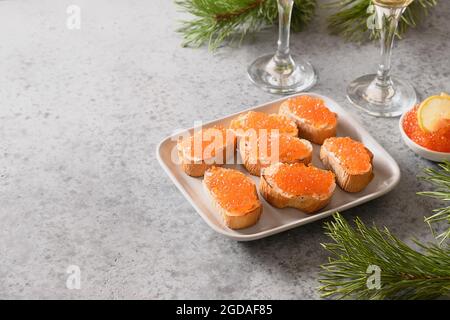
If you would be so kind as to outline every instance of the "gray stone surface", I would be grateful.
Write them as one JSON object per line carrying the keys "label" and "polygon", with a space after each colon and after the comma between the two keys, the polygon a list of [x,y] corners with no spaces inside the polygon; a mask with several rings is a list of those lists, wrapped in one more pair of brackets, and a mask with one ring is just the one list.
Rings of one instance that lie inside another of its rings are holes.
{"label": "gray stone surface", "polygon": [[[327,255],[318,244],[328,240],[323,233],[321,221],[256,242],[238,243],[215,233],[200,218],[160,168],[155,158],[155,145],[176,128],[190,127],[196,119],[208,121],[275,98],[251,85],[246,77],[246,68],[256,56],[275,50],[276,30],[272,29],[252,37],[239,48],[225,48],[213,55],[205,49],[185,49],[180,46],[181,38],[174,31],[181,16],[170,0],[109,1],[103,0],[41,1],[0,1],[0,298],[262,298],[313,299],[319,297],[316,290],[318,266],[326,261]],[[388,227],[402,239],[432,240],[423,219],[439,203],[413,195],[428,186],[415,178],[422,168],[433,164],[415,156],[401,141],[397,119],[377,119],[360,114],[349,106],[344,95],[346,85],[355,77],[374,70],[378,54],[378,44],[356,45],[327,34],[324,22],[325,12],[321,11],[305,32],[292,35],[292,51],[307,57],[319,71],[320,80],[314,91],[331,96],[350,110],[399,163],[403,174],[400,185],[388,195],[344,213],[349,218],[359,215],[365,222]],[[412,81],[422,97],[450,89],[449,1],[443,1],[421,28],[411,31],[403,41],[397,43],[393,65],[394,73]],[[66,7],[73,2],[82,8],[82,30],[71,31],[66,28]],[[66,289],[66,268],[72,264],[80,266],[82,274],[81,290]]]}

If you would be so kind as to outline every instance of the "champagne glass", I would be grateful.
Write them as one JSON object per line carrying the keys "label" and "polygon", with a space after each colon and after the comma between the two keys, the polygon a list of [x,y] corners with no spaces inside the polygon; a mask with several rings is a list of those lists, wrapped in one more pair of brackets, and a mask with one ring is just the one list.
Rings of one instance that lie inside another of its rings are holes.
{"label": "champagne glass", "polygon": [[310,63],[299,57],[291,55],[289,46],[291,17],[294,0],[277,0],[279,17],[279,32],[278,47],[276,53],[263,56],[255,60],[248,68],[248,74],[251,81],[262,89],[271,93],[282,94],[289,94],[306,90],[310,88],[315,84],[317,79],[316,74]]}
{"label": "champagne glass", "polygon": [[365,75],[353,81],[347,89],[347,97],[353,105],[370,114],[375,116],[386,117],[393,117],[401,115],[404,111],[416,104],[417,100],[415,89],[406,81],[396,78],[390,76],[391,64],[391,53],[394,39],[400,17],[406,8],[413,0],[372,0],[375,7],[377,28],[381,28],[381,60],[379,64],[377,74],[373,74]]}

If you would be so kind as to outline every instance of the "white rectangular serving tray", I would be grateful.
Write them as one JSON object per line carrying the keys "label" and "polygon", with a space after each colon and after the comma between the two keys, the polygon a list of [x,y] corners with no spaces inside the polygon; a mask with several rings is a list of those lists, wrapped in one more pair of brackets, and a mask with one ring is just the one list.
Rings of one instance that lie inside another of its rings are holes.
{"label": "white rectangular serving tray", "polygon": [[[176,146],[175,136],[170,136],[161,141],[156,150],[158,161],[174,183],[208,225],[216,231],[230,238],[240,241],[249,241],[259,239],[297,227],[327,217],[337,211],[342,211],[359,205],[386,194],[396,186],[400,179],[400,171],[396,162],[376,140],[335,101],[325,96],[313,93],[304,93],[291,96],[307,95],[323,98],[327,107],[338,114],[338,123],[337,136],[348,136],[360,141],[374,153],[374,178],[364,190],[358,193],[348,193],[337,187],[331,202],[316,214],[306,214],[294,208],[278,209],[267,203],[263,197],[259,195],[264,208],[259,222],[251,227],[239,230],[232,230],[225,226],[219,213],[215,211],[202,186],[202,178],[194,178],[185,174],[178,164],[174,163],[171,159],[172,154],[177,155],[173,151]],[[240,114],[251,110],[277,114],[279,105],[289,97],[285,97],[205,124],[205,128],[215,125],[228,126],[231,120]],[[313,144],[313,165],[324,168],[318,156],[320,147]],[[230,167],[237,169],[249,175],[242,165],[226,165]],[[260,178],[251,176],[258,187]],[[193,127],[184,131],[192,133]]]}

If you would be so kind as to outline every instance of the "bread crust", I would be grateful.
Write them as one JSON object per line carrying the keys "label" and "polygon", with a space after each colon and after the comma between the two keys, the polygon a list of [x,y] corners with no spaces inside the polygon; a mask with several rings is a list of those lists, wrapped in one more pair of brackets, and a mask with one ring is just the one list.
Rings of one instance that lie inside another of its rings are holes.
{"label": "bread crust", "polygon": [[[179,151],[178,154],[181,161],[181,167],[184,172],[190,176],[195,177],[202,177],[206,171],[207,170],[213,166],[221,166],[222,164],[215,163],[215,162],[210,164],[205,162],[204,160],[199,161],[191,160],[185,158],[182,152]],[[226,148],[224,148],[221,153],[223,157],[224,160],[226,156]]]}
{"label": "bread crust", "polygon": [[260,181],[259,190],[262,196],[272,205],[278,208],[293,207],[310,214],[314,213],[323,208],[331,201],[335,188],[335,184],[333,184],[329,194],[325,196],[311,196],[307,195],[303,196],[295,196],[287,194],[281,191],[276,187],[274,182],[264,173],[273,170],[272,166],[262,170]]}
{"label": "bread crust", "polygon": [[362,191],[366,186],[370,183],[374,176],[373,171],[373,155],[371,151],[366,148],[369,153],[370,157],[370,168],[368,171],[355,174],[350,173],[341,165],[336,157],[327,149],[325,145],[322,145],[320,152],[320,158],[325,167],[331,170],[335,173],[337,182],[340,187],[344,190],[348,192],[354,193]]}
{"label": "bread crust", "polygon": [[[246,139],[242,138],[239,141],[239,152],[243,161],[243,165],[250,174],[256,176],[261,176],[261,170],[266,167],[270,166],[270,164],[261,164],[259,158],[254,164],[250,156],[250,152],[249,148],[246,143],[247,143]],[[295,159],[291,161],[280,161],[286,163],[302,163],[307,164],[311,163],[312,159],[312,147],[310,152],[307,157]]]}
{"label": "bread crust", "polygon": [[298,128],[298,136],[306,139],[314,143],[319,145],[323,144],[324,140],[327,138],[336,136],[337,124],[330,126],[323,127],[317,128],[312,125],[307,123],[304,121],[290,110],[288,103],[282,103],[279,110],[279,114],[285,115],[293,120],[296,124]]}
{"label": "bread crust", "polygon": [[[262,211],[262,205],[257,195],[256,186],[254,191],[256,195],[257,199],[253,208],[247,212],[241,215],[236,215],[228,211],[220,205],[215,196],[209,189],[205,180],[207,179],[206,176],[202,183],[204,188],[206,192],[209,196],[211,200],[213,207],[219,212],[223,219],[224,224],[231,229],[235,230],[240,229],[247,228],[254,225],[259,221]],[[251,178],[245,177],[249,180]]]}

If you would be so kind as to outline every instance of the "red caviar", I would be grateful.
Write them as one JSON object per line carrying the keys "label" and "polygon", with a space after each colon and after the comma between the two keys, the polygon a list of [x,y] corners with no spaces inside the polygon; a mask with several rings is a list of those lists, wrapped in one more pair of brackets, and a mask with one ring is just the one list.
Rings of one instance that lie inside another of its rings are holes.
{"label": "red caviar", "polygon": [[278,187],[285,192],[296,196],[307,195],[319,195],[328,194],[335,180],[334,174],[330,171],[317,168],[313,166],[307,166],[302,163],[297,163],[293,164],[281,164],[280,166],[274,175],[273,178]]}
{"label": "red caviar", "polygon": [[372,155],[365,147],[362,143],[354,140],[348,137],[332,137],[325,140],[324,146],[326,149],[334,154],[342,166],[349,172],[355,174],[366,172],[370,169],[371,165],[371,161]]}
{"label": "red caviar", "polygon": [[306,95],[302,95],[288,100],[290,110],[296,114],[299,117],[304,119],[309,122],[316,127],[321,126],[334,126],[337,121],[336,115],[327,108],[324,101],[322,99]]}
{"label": "red caviar", "polygon": [[406,113],[402,126],[405,132],[409,138],[418,144],[426,148],[434,151],[443,152],[450,152],[450,122],[443,123],[437,131],[433,132],[426,132],[422,130],[419,126],[417,116],[417,111],[419,106],[416,107]]}
{"label": "red caviar", "polygon": [[256,187],[252,181],[241,172],[236,170],[217,167],[213,167],[205,173],[205,180],[204,180],[208,188],[214,195],[219,204],[228,211],[237,215],[242,215],[253,209],[258,201]]}
{"label": "red caviar", "polygon": [[222,148],[229,142],[234,138],[233,132],[221,126],[215,126],[215,127],[204,129],[197,132],[193,135],[187,138],[183,139],[181,145],[184,152],[191,157],[201,159],[212,157],[216,156],[216,152]]}
{"label": "red caviar", "polygon": [[[308,141],[284,134],[279,135],[263,135],[258,138],[256,148],[256,152],[252,152],[251,148],[252,144],[249,140],[249,146],[250,148],[249,153],[251,160],[256,162],[255,156],[258,157],[258,160],[265,164],[269,164],[273,162],[287,162],[310,157],[312,152],[312,147]],[[277,148],[279,150],[274,149],[275,152],[272,152],[272,147]]]}
{"label": "red caviar", "polygon": [[258,135],[260,129],[265,129],[269,131],[277,129],[280,133],[284,133],[292,135],[297,135],[297,127],[293,121],[287,117],[282,115],[274,114],[268,114],[261,112],[250,111],[244,116],[242,116],[232,121],[230,128],[236,130],[241,129],[245,130],[252,129],[256,130]]}

